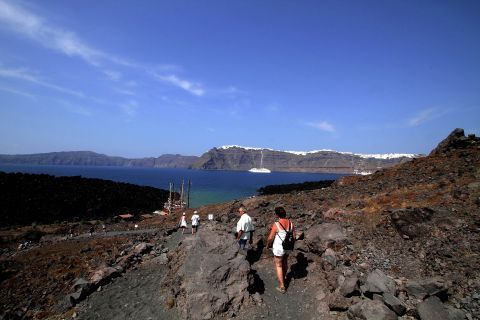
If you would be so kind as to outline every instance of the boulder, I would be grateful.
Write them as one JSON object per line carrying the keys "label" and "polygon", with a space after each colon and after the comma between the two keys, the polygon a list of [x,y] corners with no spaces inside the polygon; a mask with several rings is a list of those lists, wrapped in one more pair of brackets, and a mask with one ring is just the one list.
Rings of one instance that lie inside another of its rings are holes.
{"label": "boulder", "polygon": [[323,254],[322,257],[323,265],[325,270],[331,270],[335,268],[337,264],[337,261],[335,251],[329,248],[327,248]]}
{"label": "boulder", "polygon": [[417,309],[419,316],[421,320],[430,320],[449,319],[449,314],[443,304],[437,296],[433,296],[428,298],[419,304],[418,303]]}
{"label": "boulder", "polygon": [[164,265],[168,263],[168,257],[166,253],[164,253],[159,256],[151,260],[152,263],[156,263],[162,265]]}
{"label": "boulder", "polygon": [[149,252],[153,247],[153,245],[149,243],[141,242],[143,243],[140,243],[134,247],[133,252],[137,254],[144,254]]}
{"label": "boulder", "polygon": [[417,281],[412,280],[408,280],[406,284],[406,289],[409,296],[422,300],[426,297],[436,295],[443,296],[447,293],[448,289],[447,285],[443,279],[436,277],[428,278]]}
{"label": "boulder", "polygon": [[83,278],[78,278],[74,283],[72,287],[73,291],[78,291],[80,290],[87,291],[91,289],[92,284],[88,281]]}
{"label": "boulder", "polygon": [[305,242],[310,251],[318,254],[322,254],[328,248],[334,247],[337,243],[341,245],[346,244],[347,238],[344,229],[340,225],[332,223],[324,223],[319,225],[316,225],[308,229],[305,233]]}
{"label": "boulder", "polygon": [[120,275],[120,271],[118,269],[111,267],[103,267],[93,272],[92,276],[90,278],[90,282],[94,284],[95,286],[102,285],[107,283],[113,278],[119,275]]}
{"label": "boulder", "polygon": [[323,215],[325,219],[329,219],[333,220],[337,217],[348,214],[350,212],[339,208],[331,208],[325,212],[324,215]]}
{"label": "boulder", "polygon": [[347,315],[350,320],[397,320],[396,314],[387,307],[380,301],[367,299],[357,303],[349,308]]}
{"label": "boulder", "polygon": [[399,233],[411,239],[427,235],[427,227],[425,226],[425,222],[430,221],[432,217],[435,212],[432,208],[403,208],[401,209],[396,209],[391,212],[390,216],[393,226],[397,229]]}
{"label": "boulder", "polygon": [[401,300],[400,300],[393,295],[393,294],[387,292],[383,294],[383,301],[386,306],[387,306],[392,310],[399,316],[400,316],[404,315],[406,311],[406,307]]}
{"label": "boulder", "polygon": [[67,295],[66,298],[65,298],[69,307],[73,307],[85,297],[81,291],[78,291]]}
{"label": "boulder", "polygon": [[358,279],[356,276],[351,276],[353,277],[348,277],[344,280],[339,289],[340,294],[341,294],[346,297],[351,297],[351,296],[359,294],[359,290]]}
{"label": "boulder", "polygon": [[194,237],[187,237],[171,256],[169,264],[170,268],[165,279],[164,286],[171,288],[177,293],[175,299],[178,310],[184,319],[210,319],[221,315],[223,316],[238,312],[242,306],[250,301],[248,289],[253,279],[250,269],[250,265],[244,255],[238,254],[238,245],[232,235],[223,230],[215,229],[215,225],[205,225]]}
{"label": "boulder", "polygon": [[462,310],[454,308],[455,307],[444,305],[446,307],[448,315],[448,320],[465,320],[466,315],[465,314]]}
{"label": "boulder", "polygon": [[362,290],[365,294],[370,295],[377,293],[382,294],[387,292],[394,295],[396,290],[395,281],[387,276],[379,269],[376,269],[370,273],[367,277],[366,282],[364,286],[362,286]]}
{"label": "boulder", "polygon": [[346,298],[342,295],[335,292],[329,295],[327,299],[328,306],[331,311],[346,311],[352,305],[352,301],[350,298]]}

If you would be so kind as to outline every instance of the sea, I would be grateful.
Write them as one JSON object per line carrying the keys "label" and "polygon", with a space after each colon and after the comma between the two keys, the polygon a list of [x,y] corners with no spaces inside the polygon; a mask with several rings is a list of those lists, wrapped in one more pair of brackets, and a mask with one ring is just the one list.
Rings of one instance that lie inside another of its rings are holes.
{"label": "sea", "polygon": [[246,171],[200,170],[164,168],[117,167],[107,166],[80,166],[48,165],[0,165],[0,171],[9,173],[14,172],[41,174],[47,174],[57,176],[81,176],[87,178],[96,178],[159,188],[168,190],[170,182],[174,184],[174,189],[178,192],[183,181],[186,189],[189,180],[191,182],[190,195],[190,207],[194,208],[204,205],[224,202],[256,195],[259,188],[268,185],[299,183],[310,181],[335,180],[345,175],[324,173],[299,173],[273,172],[268,174],[254,173]]}

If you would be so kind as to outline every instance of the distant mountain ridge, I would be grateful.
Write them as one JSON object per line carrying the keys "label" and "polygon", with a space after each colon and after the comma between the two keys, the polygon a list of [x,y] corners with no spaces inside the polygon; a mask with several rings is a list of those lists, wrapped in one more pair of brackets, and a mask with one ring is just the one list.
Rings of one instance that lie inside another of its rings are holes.
{"label": "distant mountain ridge", "polygon": [[0,155],[0,164],[65,165],[94,166],[114,166],[160,168],[186,168],[210,170],[231,170],[246,171],[260,165],[261,154],[264,154],[263,166],[273,171],[288,172],[315,172],[346,173],[373,172],[378,169],[392,166],[396,164],[405,162],[422,155],[406,154],[356,154],[348,152],[339,152],[331,150],[318,150],[305,152],[301,151],[281,151],[264,148],[255,148],[236,146],[224,146],[217,148],[213,148],[200,156],[185,156],[177,154],[165,154],[158,157],[151,157],[132,159],[115,156],[110,156],[89,151],[68,151],[21,155]]}
{"label": "distant mountain ridge", "polygon": [[237,145],[228,145],[217,148],[219,149],[223,149],[238,148],[248,150],[264,150],[281,152],[290,153],[297,155],[304,155],[317,153],[322,152],[330,152],[358,156],[362,158],[390,159],[406,157],[407,158],[414,158],[420,156],[417,154],[391,153],[381,154],[362,154],[358,153],[346,152],[337,151],[329,149],[324,149],[309,151],[284,151],[276,150],[268,148],[246,147],[241,146]]}
{"label": "distant mountain ridge", "polygon": [[185,156],[177,154],[165,154],[158,157],[153,157],[134,159],[130,159],[121,157],[104,155],[89,151],[65,151],[61,152],[57,152],[33,154],[21,155],[0,155],[0,164],[22,164],[45,165],[71,165],[94,166],[113,166],[136,167],[172,168],[189,168],[194,162],[198,160],[198,156]]}
{"label": "distant mountain ridge", "polygon": [[220,170],[247,170],[260,165],[261,158],[263,152],[263,166],[271,171],[290,172],[317,172],[340,173],[370,173],[382,168],[390,167],[394,165],[408,161],[422,155],[406,154],[378,154],[372,155],[362,154],[358,154],[328,150],[320,150],[307,152],[289,151],[280,151],[269,149],[243,147],[239,146],[223,146],[225,147],[214,148],[203,154],[197,162],[191,167],[197,169]]}

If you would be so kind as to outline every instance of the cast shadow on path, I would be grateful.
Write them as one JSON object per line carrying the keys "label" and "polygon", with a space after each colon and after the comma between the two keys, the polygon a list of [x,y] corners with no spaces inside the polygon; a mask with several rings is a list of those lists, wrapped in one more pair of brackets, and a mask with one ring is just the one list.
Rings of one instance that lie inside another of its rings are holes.
{"label": "cast shadow on path", "polygon": [[286,287],[288,287],[292,279],[299,279],[304,278],[306,277],[308,273],[307,269],[308,265],[308,260],[303,253],[299,252],[296,256],[296,262],[292,264],[290,268],[290,272],[287,273],[285,282]]}

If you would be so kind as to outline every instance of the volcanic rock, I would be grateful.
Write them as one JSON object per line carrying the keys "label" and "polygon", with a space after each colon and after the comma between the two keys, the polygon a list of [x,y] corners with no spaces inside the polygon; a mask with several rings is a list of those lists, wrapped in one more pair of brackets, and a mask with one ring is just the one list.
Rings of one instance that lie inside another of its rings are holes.
{"label": "volcanic rock", "polygon": [[408,208],[406,209],[399,209],[392,211],[391,215],[390,215],[392,223],[400,233],[409,237],[409,238],[413,238],[425,235],[427,229],[423,223],[429,221],[434,213],[434,211],[430,208]]}
{"label": "volcanic rock", "polygon": [[350,297],[351,296],[359,293],[358,278],[355,276],[351,276],[353,277],[348,277],[344,280],[339,289],[340,294],[341,294],[346,297]]}
{"label": "volcanic rock", "polygon": [[380,301],[376,300],[372,300],[366,299],[350,307],[347,314],[350,320],[397,320],[396,314],[387,307]]}
{"label": "volcanic rock", "polygon": [[439,143],[435,149],[431,151],[430,155],[439,155],[444,154],[451,150],[463,148],[467,147],[472,144],[479,143],[479,138],[472,136],[465,137],[464,130],[460,128],[455,128],[449,135],[449,136]]}
{"label": "volcanic rock", "polygon": [[388,277],[379,269],[376,269],[368,275],[364,286],[362,286],[362,290],[365,294],[369,294],[380,293],[380,294],[387,293],[395,294],[396,289],[394,280]]}
{"label": "volcanic rock", "polygon": [[311,251],[315,253],[322,254],[328,248],[334,247],[337,244],[344,244],[347,240],[345,232],[341,226],[337,224],[331,223],[325,223],[313,226],[305,232],[305,242]]}
{"label": "volcanic rock", "polygon": [[438,295],[443,295],[447,292],[448,288],[447,284],[440,278],[436,277],[434,278],[430,278],[424,279],[417,281],[412,280],[408,280],[406,284],[406,288],[408,295],[416,298],[422,300],[427,296]]}
{"label": "volcanic rock", "polygon": [[446,309],[438,297],[433,296],[420,303],[417,307],[418,313],[421,320],[432,320],[445,319],[449,319],[449,315]]}
{"label": "volcanic rock", "polygon": [[176,254],[172,255],[171,268],[166,278],[166,285],[171,286],[176,293],[176,305],[179,311],[185,319],[210,319],[218,315],[238,311],[249,299],[248,289],[251,277],[250,272],[250,266],[244,255],[238,254],[238,246],[235,240],[231,235],[224,231],[216,229],[214,225],[205,225],[201,231],[194,236],[186,238],[178,248]]}
{"label": "volcanic rock", "polygon": [[386,291],[383,295],[383,302],[398,315],[401,316],[406,313],[406,308],[402,301],[397,298],[392,294]]}

